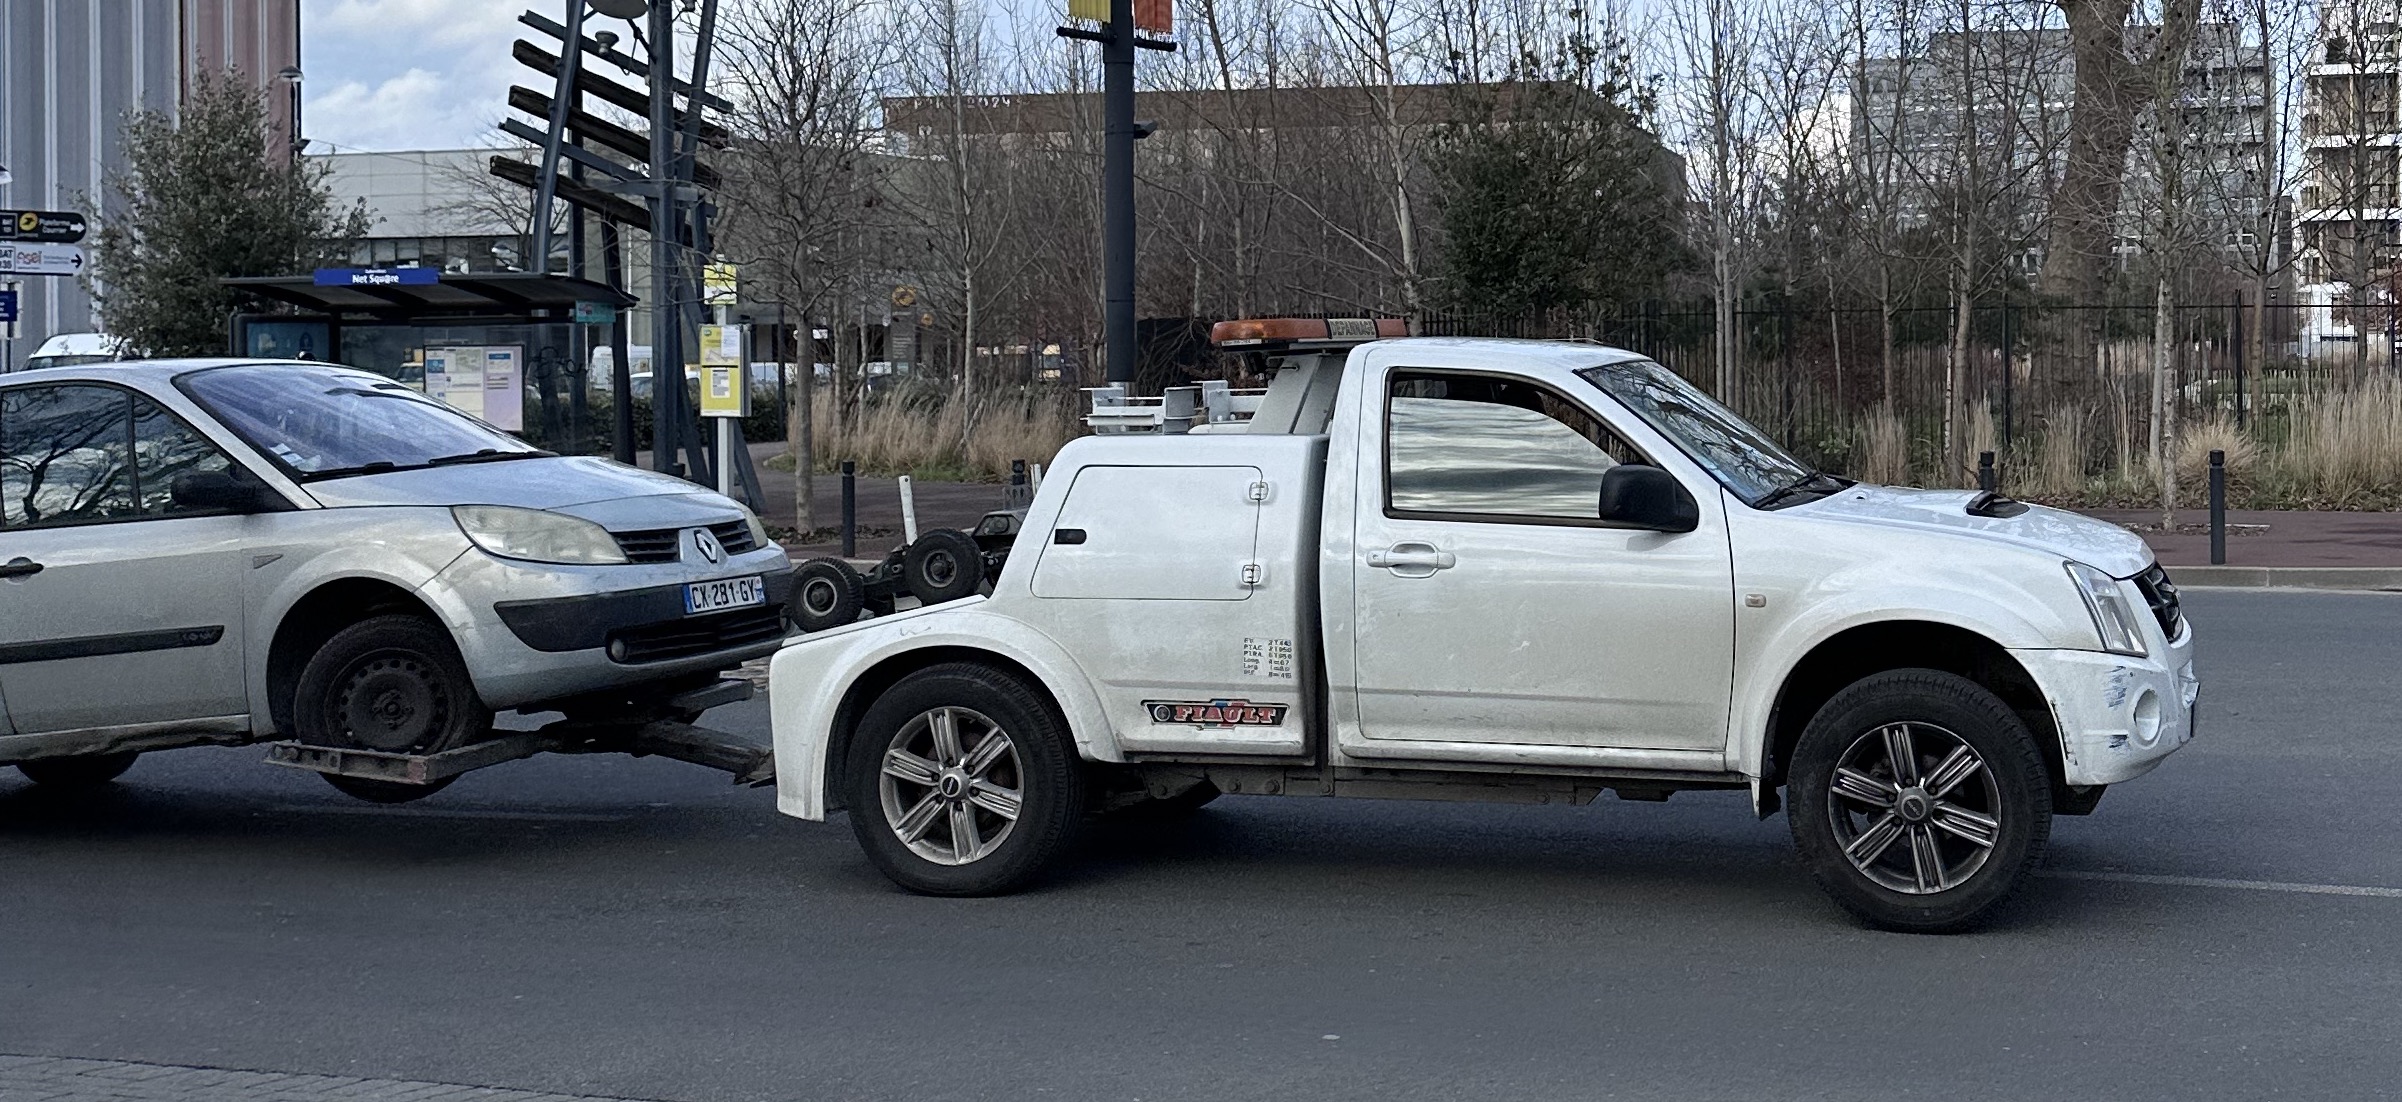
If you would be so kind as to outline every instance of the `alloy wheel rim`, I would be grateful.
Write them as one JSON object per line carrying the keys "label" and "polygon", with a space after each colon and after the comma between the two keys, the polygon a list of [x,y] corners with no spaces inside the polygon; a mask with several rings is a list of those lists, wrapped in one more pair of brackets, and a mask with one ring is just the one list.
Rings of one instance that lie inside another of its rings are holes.
{"label": "alloy wheel rim", "polygon": [[1921,721],[1879,725],[1856,738],[1838,759],[1827,796],[1834,839],[1854,869],[1883,888],[1907,895],[1929,895],[1959,887],[1982,869],[2001,835],[2002,811],[1998,782],[1980,755],[1954,731]]}
{"label": "alloy wheel rim", "polygon": [[932,863],[955,866],[973,863],[993,853],[1012,834],[1022,806],[1023,773],[1014,739],[994,720],[973,709],[948,706],[928,709],[899,728],[879,763],[879,794],[888,829],[917,856]]}

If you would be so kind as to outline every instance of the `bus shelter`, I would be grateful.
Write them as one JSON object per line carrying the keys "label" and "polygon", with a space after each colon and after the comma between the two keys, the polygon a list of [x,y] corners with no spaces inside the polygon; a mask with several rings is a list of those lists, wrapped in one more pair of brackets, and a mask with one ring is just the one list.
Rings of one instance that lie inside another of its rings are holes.
{"label": "bus shelter", "polygon": [[612,418],[593,404],[612,400],[614,380],[589,378],[592,347],[615,345],[617,363],[625,363],[623,311],[638,300],[601,283],[563,276],[521,272],[446,272],[430,268],[324,269],[305,275],[229,278],[224,284],[292,308],[289,312],[236,314],[231,325],[229,351],[236,356],[325,360],[382,374],[430,394],[554,451],[583,454],[608,450]]}

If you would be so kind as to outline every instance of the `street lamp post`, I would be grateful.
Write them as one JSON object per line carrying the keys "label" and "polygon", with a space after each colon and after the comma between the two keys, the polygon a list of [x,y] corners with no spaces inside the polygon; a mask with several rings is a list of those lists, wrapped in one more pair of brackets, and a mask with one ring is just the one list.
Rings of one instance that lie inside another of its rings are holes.
{"label": "street lamp post", "polygon": [[288,93],[288,128],[287,139],[290,155],[295,161],[301,157],[307,142],[302,135],[303,71],[296,65],[287,65],[278,72],[277,78],[287,85]]}

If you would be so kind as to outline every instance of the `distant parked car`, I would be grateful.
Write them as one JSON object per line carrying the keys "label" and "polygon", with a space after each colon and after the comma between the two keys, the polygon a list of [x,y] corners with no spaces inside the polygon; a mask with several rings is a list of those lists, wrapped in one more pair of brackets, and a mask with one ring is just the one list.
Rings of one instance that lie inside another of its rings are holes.
{"label": "distant parked car", "polygon": [[24,369],[31,370],[118,361],[124,359],[125,345],[121,338],[94,332],[56,334],[45,340],[27,359]]}
{"label": "distant parked car", "polygon": [[[553,710],[606,717],[715,682],[717,672],[773,650],[784,637],[792,564],[747,508],[684,481],[595,458],[546,453],[386,377],[322,363],[186,360],[59,368],[0,377],[0,760],[39,782],[68,785],[109,781],[145,750],[286,738],[313,746],[430,756],[488,739],[496,709]],[[369,799],[409,799],[438,787],[329,775],[335,786]]]}

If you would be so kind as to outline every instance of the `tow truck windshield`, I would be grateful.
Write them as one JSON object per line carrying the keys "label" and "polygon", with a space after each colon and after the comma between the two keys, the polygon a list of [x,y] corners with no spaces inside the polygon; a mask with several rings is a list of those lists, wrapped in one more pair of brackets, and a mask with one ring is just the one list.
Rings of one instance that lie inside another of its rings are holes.
{"label": "tow truck windshield", "polygon": [[1824,475],[1786,453],[1760,431],[1661,364],[1637,358],[1585,369],[1578,374],[1626,406],[1754,509],[1784,504],[1824,486],[1828,492],[1850,484],[1831,475]]}

